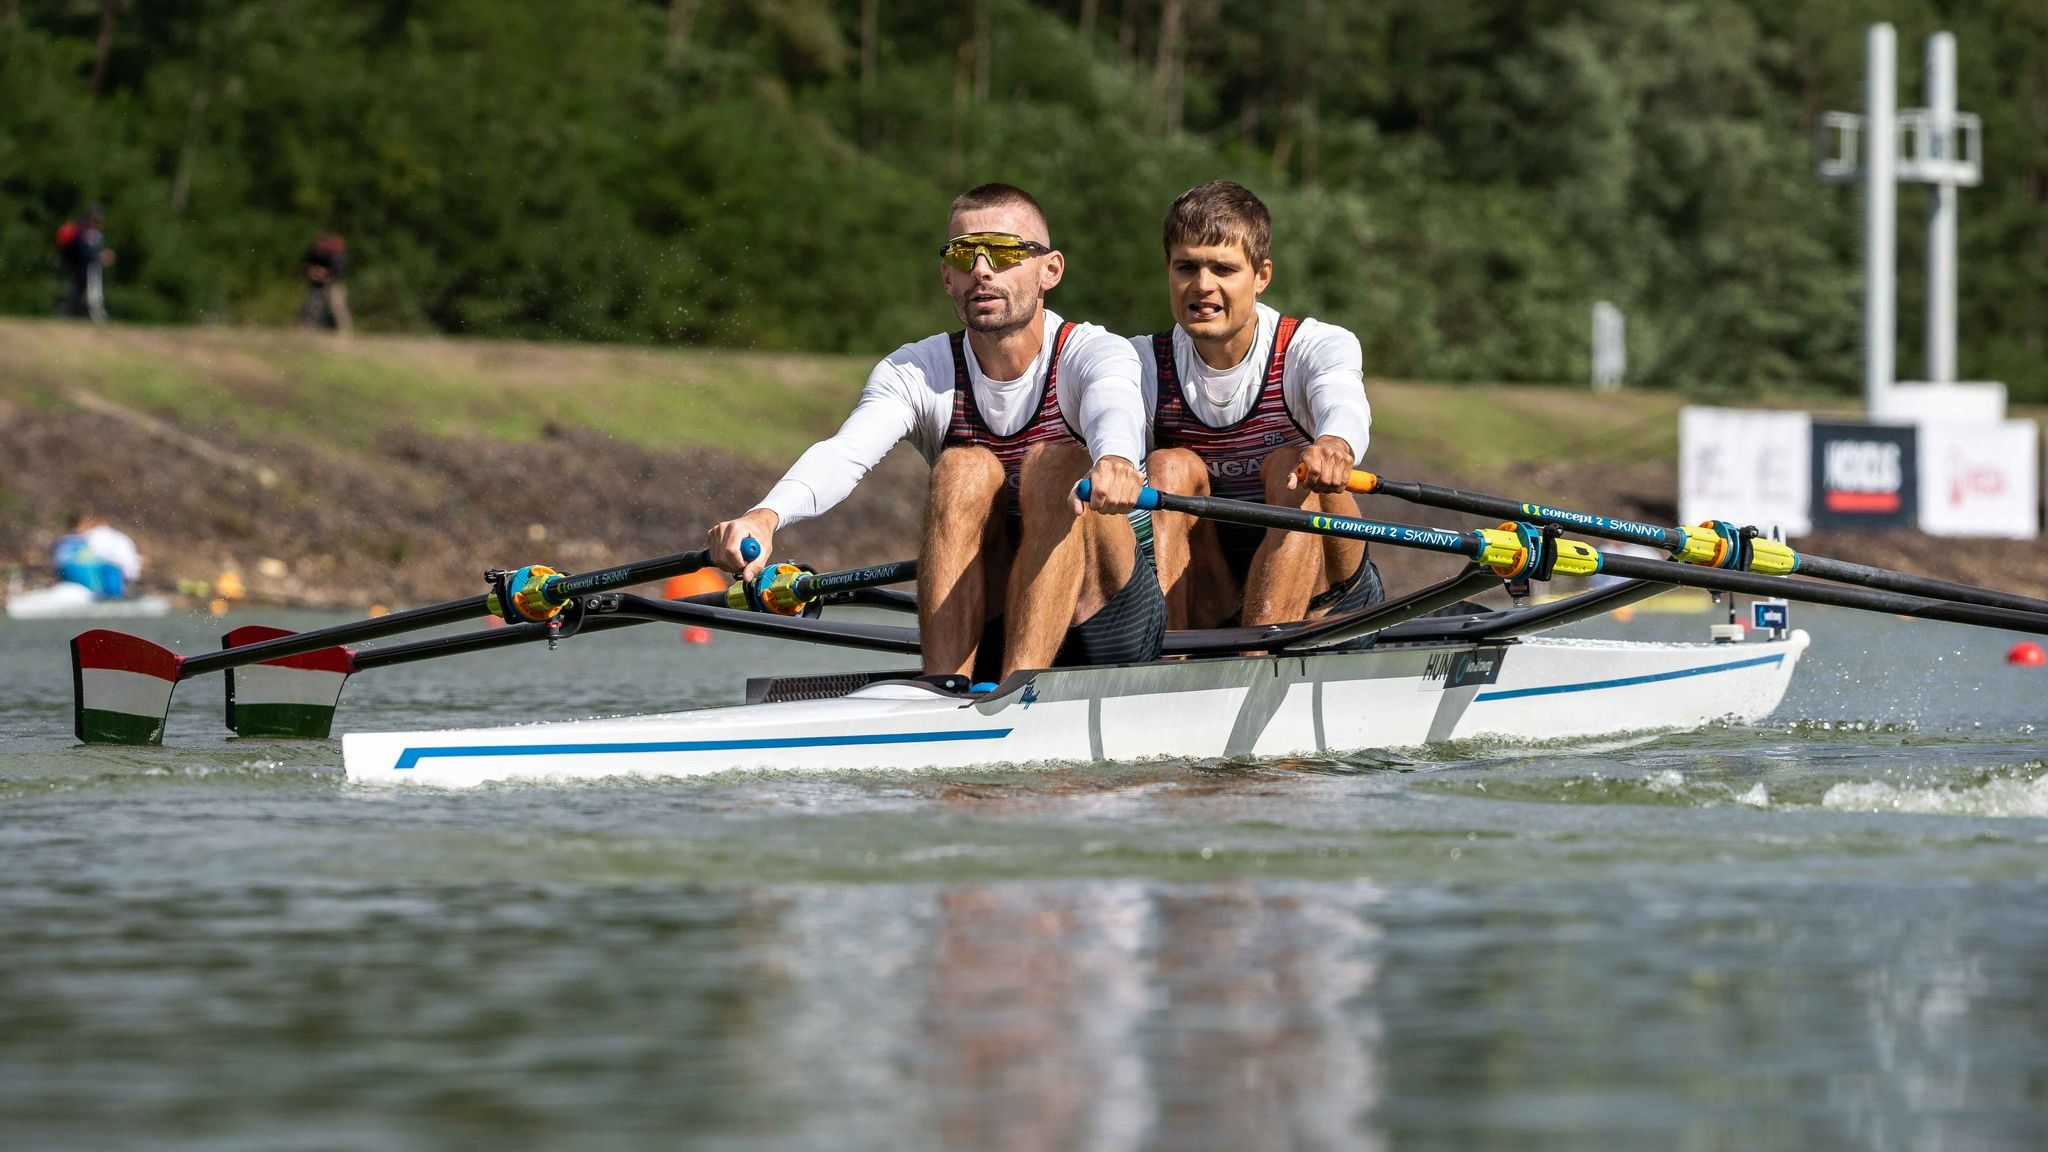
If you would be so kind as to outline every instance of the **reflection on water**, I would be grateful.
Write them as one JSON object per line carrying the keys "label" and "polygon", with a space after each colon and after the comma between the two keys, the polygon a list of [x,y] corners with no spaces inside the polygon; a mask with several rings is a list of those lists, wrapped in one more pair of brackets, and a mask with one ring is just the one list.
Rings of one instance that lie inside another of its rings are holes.
{"label": "reflection on water", "polygon": [[954,885],[913,890],[810,888],[763,897],[750,908],[745,935],[766,991],[751,1018],[760,1027],[738,1040],[753,1079],[768,1097],[835,1102],[814,1109],[797,1130],[826,1142],[857,1135],[854,1146],[876,1146],[910,1133],[944,1147],[1014,1150],[1176,1148],[1378,1148],[1367,1118],[1378,1098],[1378,1024],[1371,1005],[1373,931],[1363,913],[1376,899],[1369,885],[1341,894],[1231,886],[1182,888],[1115,883],[1096,885]]}
{"label": "reflection on water", "polygon": [[[2048,780],[2040,738],[2048,692],[1995,662],[2001,636],[1835,620],[1819,634],[1784,714],[1770,724],[1591,746],[1458,747],[1301,763],[1100,765],[1053,772],[775,777],[441,792],[352,789],[335,778],[335,747],[241,744],[220,737],[217,697],[182,690],[167,750],[82,751],[69,747],[62,648],[36,644],[0,678],[0,1149],[440,1148],[997,1149],[2033,1149],[2048,1146]],[[787,650],[737,641],[685,661],[650,628],[646,638],[515,659],[410,666],[351,685],[344,715],[390,725],[524,719],[534,682],[566,684],[566,708],[616,712],[727,698],[739,678],[788,666]]]}

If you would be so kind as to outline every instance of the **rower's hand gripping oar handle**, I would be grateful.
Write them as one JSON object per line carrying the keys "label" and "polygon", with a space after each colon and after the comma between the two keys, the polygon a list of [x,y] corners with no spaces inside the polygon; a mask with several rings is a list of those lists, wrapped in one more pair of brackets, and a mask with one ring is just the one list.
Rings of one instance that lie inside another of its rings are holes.
{"label": "rower's hand gripping oar handle", "polygon": [[[1381,479],[1377,474],[1361,469],[1352,469],[1345,486],[1345,491],[1360,494],[1372,494],[1380,490]],[[1306,463],[1296,465],[1295,475],[1298,482],[1305,484],[1309,478],[1309,469]]]}
{"label": "rower's hand gripping oar handle", "polygon": [[[1135,503],[1136,509],[1153,510],[1160,508],[1160,493],[1149,486],[1143,486]],[[1075,497],[1085,504],[1091,499],[1092,485],[1089,479],[1083,478],[1077,484],[1074,490]]]}

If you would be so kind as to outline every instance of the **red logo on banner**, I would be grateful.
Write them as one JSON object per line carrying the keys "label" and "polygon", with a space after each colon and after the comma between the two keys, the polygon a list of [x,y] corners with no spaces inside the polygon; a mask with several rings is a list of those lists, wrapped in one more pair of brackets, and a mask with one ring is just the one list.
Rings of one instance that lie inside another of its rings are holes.
{"label": "red logo on banner", "polygon": [[1885,492],[1864,492],[1828,491],[1824,499],[1825,506],[1831,511],[1865,513],[1888,513],[1898,511],[1901,505],[1901,497],[1897,491]]}
{"label": "red logo on banner", "polygon": [[2007,485],[2006,475],[1999,468],[1984,466],[1965,466],[1958,463],[1951,475],[1950,492],[1950,504],[1959,506],[1970,496],[1995,497],[2005,492]]}

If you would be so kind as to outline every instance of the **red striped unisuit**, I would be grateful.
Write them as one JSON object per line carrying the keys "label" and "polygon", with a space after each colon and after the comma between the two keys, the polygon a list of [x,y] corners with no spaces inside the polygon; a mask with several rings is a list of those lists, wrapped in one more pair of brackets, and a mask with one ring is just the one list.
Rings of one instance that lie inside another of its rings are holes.
{"label": "red striped unisuit", "polygon": [[1021,532],[1020,471],[1023,458],[1032,446],[1043,443],[1083,443],[1083,439],[1067,422],[1060,408],[1057,389],[1058,366],[1065,344],[1077,321],[1065,321],[1059,327],[1035,412],[1020,430],[1011,436],[998,436],[989,429],[976,401],[964,353],[964,332],[953,332],[950,337],[954,369],[953,411],[942,447],[973,446],[989,449],[1003,466],[1008,495],[1006,523],[1012,545],[1017,544]]}
{"label": "red striped unisuit", "polygon": [[[1153,424],[1154,444],[1160,448],[1185,448],[1202,457],[1208,472],[1212,495],[1263,503],[1265,496],[1261,467],[1264,457],[1281,446],[1307,447],[1313,440],[1288,411],[1282,386],[1286,353],[1300,321],[1283,315],[1276,324],[1273,346],[1254,401],[1242,419],[1220,427],[1207,425],[1188,408],[1176,365],[1171,329],[1152,335],[1158,382]],[[1264,531],[1218,524],[1219,539],[1241,578]]]}

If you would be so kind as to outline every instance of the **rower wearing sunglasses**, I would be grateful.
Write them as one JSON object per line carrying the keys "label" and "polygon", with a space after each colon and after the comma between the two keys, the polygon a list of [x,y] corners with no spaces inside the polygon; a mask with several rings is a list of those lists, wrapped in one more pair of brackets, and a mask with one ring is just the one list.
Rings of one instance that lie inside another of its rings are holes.
{"label": "rower wearing sunglasses", "polygon": [[[751,576],[767,561],[776,528],[822,514],[843,500],[896,443],[908,438],[932,466],[919,565],[918,610],[925,673],[989,681],[1023,668],[1135,662],[1157,658],[1164,636],[1166,604],[1138,533],[1150,529],[1143,513],[1131,514],[1144,480],[1138,466],[1147,448],[1147,406],[1137,383],[1141,365],[1128,342],[1098,326],[1065,320],[1045,307],[1044,296],[1062,281],[1065,256],[1051,246],[1046,216],[1031,195],[1008,184],[981,184],[952,204],[939,270],[963,329],[904,345],[873,368],[855,409],[834,436],[809,448],[752,511],[714,526],[708,534],[715,564]],[[759,559],[743,562],[738,547],[749,536],[761,543]],[[1085,475],[1092,493],[1085,508],[1071,493]]]}
{"label": "rower wearing sunglasses", "polygon": [[[1253,192],[1230,181],[1214,181],[1187,191],[1172,204],[1164,223],[1166,274],[1175,327],[1132,340],[1140,355],[1155,449],[1146,462],[1152,485],[1161,491],[1253,501],[1354,518],[1360,509],[1344,488],[1367,445],[1371,414],[1363,385],[1361,348],[1354,334],[1332,324],[1282,315],[1258,300],[1272,280],[1270,214]],[[1385,598],[1378,574],[1360,542],[1223,524],[1159,510],[1152,515],[1155,551],[1173,628],[1269,624],[1365,606]]]}

